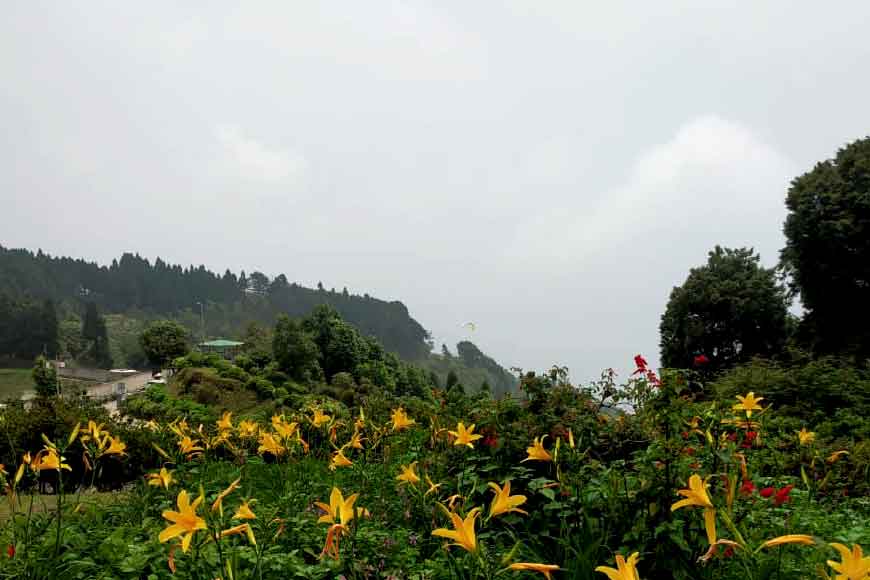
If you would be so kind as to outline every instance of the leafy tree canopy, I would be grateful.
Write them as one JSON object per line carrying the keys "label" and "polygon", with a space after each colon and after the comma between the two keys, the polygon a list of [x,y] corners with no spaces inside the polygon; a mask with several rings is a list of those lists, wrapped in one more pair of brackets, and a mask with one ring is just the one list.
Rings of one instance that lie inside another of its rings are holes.
{"label": "leafy tree canopy", "polygon": [[802,302],[807,311],[801,324],[800,337],[815,350],[824,353],[846,353],[870,356],[870,316],[866,307],[870,296],[870,137],[854,142],[839,151],[835,158],[817,164],[814,169],[794,179],[785,202],[789,211],[784,227],[787,243],[782,252],[782,261],[792,276],[792,289],[800,293]]}
{"label": "leafy tree canopy", "polygon": [[44,398],[56,396],[58,388],[58,380],[55,367],[44,356],[40,355],[35,359],[32,371],[32,376],[34,383],[37,396]]}
{"label": "leafy tree canopy", "polygon": [[184,356],[188,351],[188,332],[185,327],[173,321],[164,320],[151,323],[143,332],[140,339],[143,350],[151,363],[162,368],[170,361],[178,357]]}
{"label": "leafy tree canopy", "polygon": [[272,340],[272,346],[274,358],[281,370],[294,379],[301,382],[308,382],[319,379],[323,373],[319,364],[320,353],[312,335],[304,329],[299,321],[292,319],[285,315],[281,315],[276,323]]}
{"label": "leafy tree canopy", "polygon": [[761,266],[759,256],[750,249],[730,249],[717,246],[708,256],[707,265],[692,269],[683,285],[673,289],[660,325],[662,364],[667,367],[688,368],[702,363],[706,369],[711,371],[729,367],[757,355],[770,356],[779,352],[786,341],[788,325],[787,298],[785,290],[777,281],[775,271]]}

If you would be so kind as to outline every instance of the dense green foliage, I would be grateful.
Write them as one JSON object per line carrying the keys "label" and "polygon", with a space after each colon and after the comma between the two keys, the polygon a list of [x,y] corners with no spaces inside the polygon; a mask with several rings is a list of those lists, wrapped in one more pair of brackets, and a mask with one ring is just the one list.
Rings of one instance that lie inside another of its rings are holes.
{"label": "dense green foliage", "polygon": [[[265,350],[265,345],[257,346],[229,361],[215,354],[206,355],[196,352],[174,359],[170,366],[180,371],[173,381],[172,394],[182,400],[205,406],[195,409],[198,417],[213,421],[215,409],[246,410],[253,406],[273,407],[283,405],[296,405],[310,394],[327,395],[352,406],[374,392],[395,397],[406,396],[427,399],[434,385],[431,375],[419,366],[405,362],[387,351],[375,339],[363,337],[360,332],[345,322],[335,310],[321,305],[310,315],[300,320],[281,317],[270,334],[273,353]],[[134,398],[127,403],[127,411],[138,417],[151,417],[151,403],[155,398],[162,403],[168,393],[161,387],[153,387],[143,400]],[[180,417],[192,412],[186,402],[174,415],[160,414],[161,419]],[[324,366],[331,373],[327,376],[323,370]]]}
{"label": "dense green foliage", "polygon": [[[326,392],[252,404],[231,394],[248,380],[242,368],[210,356],[209,368],[185,367],[168,390],[160,385],[133,399],[143,420],[115,422],[87,402],[48,400],[28,411],[6,408],[0,422],[0,461],[17,467],[23,452],[46,447],[40,433],[55,443],[71,470],[62,470],[63,496],[29,495],[55,489],[58,471],[28,469],[15,487],[14,515],[0,531],[0,544],[13,546],[13,557],[0,558],[0,577],[157,579],[266,578],[541,578],[507,567],[517,561],[558,565],[554,578],[604,578],[594,568],[613,564],[614,554],[640,553],[639,576],[645,580],[772,580],[810,577],[840,556],[824,542],[868,545],[870,449],[856,434],[867,431],[864,416],[844,435],[833,435],[826,416],[814,424],[775,404],[735,422],[731,399],[703,400],[687,390],[683,375],[672,372],[658,379],[643,372],[623,385],[614,385],[612,372],[588,387],[571,386],[563,369],[523,375],[521,399],[495,400],[483,393],[470,396],[432,391],[428,397],[401,396],[377,388],[347,406]],[[700,508],[671,509],[695,473],[707,477],[709,498],[716,511],[718,538],[736,542],[711,551]],[[205,527],[194,532],[190,550],[183,551],[178,538],[159,539],[181,491],[205,498],[195,511]],[[465,518],[476,506],[484,509],[474,525],[476,550],[471,554],[433,534],[439,528],[451,530],[450,509]],[[329,503],[332,487],[358,496],[356,507],[365,508],[339,530],[314,502]],[[492,483],[501,487],[507,480],[522,512],[494,513]],[[218,384],[221,397],[204,406],[187,396],[204,384]],[[809,544],[762,548],[763,542],[787,534],[810,534]],[[458,421],[483,436],[466,445],[457,440]],[[395,411],[400,404],[416,422],[398,429]],[[268,435],[280,442],[277,455],[264,450]],[[805,442],[794,432],[801,426],[816,433]],[[546,455],[530,461],[536,437]],[[109,440],[125,444],[119,453],[106,451]],[[257,517],[240,520],[243,501]],[[419,480],[400,480],[411,464]],[[172,478],[164,486],[158,476],[162,466]],[[338,448],[350,462],[336,467]],[[93,431],[103,433],[104,446],[95,445]],[[627,416],[616,409],[630,404],[636,411]],[[116,494],[95,495],[94,490],[120,489]],[[331,533],[343,536],[339,545],[330,544]],[[258,374],[248,360],[236,361]],[[40,508],[29,511],[32,496]]]}
{"label": "dense green foliage", "polygon": [[795,179],[789,190],[786,202],[789,211],[784,230],[788,242],[781,257],[792,277],[793,289],[799,292],[806,312],[801,324],[801,339],[815,350],[822,353],[852,353],[862,357],[870,356],[870,315],[866,306],[870,298],[870,137],[849,144],[839,151],[835,158],[818,163],[812,170]]}
{"label": "dense green foliage", "polygon": [[141,346],[149,361],[158,368],[166,367],[169,362],[178,357],[184,356],[189,351],[188,332],[186,328],[176,322],[168,320],[152,322],[143,332],[140,339]]}
{"label": "dense green foliage", "polygon": [[97,305],[92,302],[87,302],[81,330],[84,352],[79,355],[82,361],[101,368],[109,368],[112,364],[112,355],[110,351],[108,333],[105,318],[98,313]]}
{"label": "dense green foliage", "polygon": [[56,395],[58,391],[58,379],[55,367],[44,357],[41,355],[35,359],[31,374],[37,396],[42,397],[50,397]]}
{"label": "dense green foliage", "polygon": [[788,336],[787,298],[784,289],[778,284],[774,270],[759,265],[760,257],[750,249],[730,249],[717,246],[709,255],[706,265],[692,269],[683,285],[673,289],[660,325],[662,365],[672,368],[691,368],[696,365],[695,358],[703,356],[704,363],[709,370],[714,371],[748,360],[754,356],[774,356],[782,350]]}
{"label": "dense green foliage", "polygon": [[756,359],[722,373],[709,387],[709,395],[722,398],[731,398],[746,391],[764,392],[766,399],[780,411],[777,415],[790,418],[796,428],[801,424],[824,425],[822,435],[845,444],[854,437],[861,440],[870,440],[870,371],[865,368],[857,368],[845,360],[832,357],[826,357],[815,359],[795,353],[776,362],[764,359]]}
{"label": "dense green foliage", "polygon": [[[0,358],[4,357],[26,359],[32,359],[37,355],[43,353],[51,357],[57,353],[59,347],[58,340],[58,321],[54,303],[51,299],[37,300],[22,296],[18,296],[7,293],[4,288],[0,288]],[[0,278],[5,283],[2,272]]]}

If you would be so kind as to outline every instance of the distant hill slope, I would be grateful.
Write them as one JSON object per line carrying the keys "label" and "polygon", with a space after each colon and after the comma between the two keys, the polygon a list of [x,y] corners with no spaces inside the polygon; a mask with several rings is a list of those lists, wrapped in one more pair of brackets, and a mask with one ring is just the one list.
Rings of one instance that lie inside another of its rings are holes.
{"label": "distant hill slope", "polygon": [[[260,272],[236,274],[228,270],[222,276],[205,268],[168,264],[158,257],[153,263],[137,254],[126,253],[107,266],[83,260],[0,246],[0,357],[13,355],[30,357],[44,350],[53,355],[57,351],[76,354],[75,343],[79,341],[84,303],[94,302],[105,316],[112,358],[115,365],[134,366],[145,364],[136,338],[149,320],[166,317],[176,319],[190,329],[195,338],[205,335],[241,338],[252,321],[271,327],[280,313],[302,318],[320,304],[329,304],[364,334],[374,336],[390,351],[433,372],[443,385],[451,369],[466,387],[476,391],[485,380],[496,395],[516,389],[516,378],[470,343],[457,344],[457,356],[432,355],[429,332],[412,317],[403,303],[331,290],[307,288],[291,282],[282,274],[271,280]],[[54,325],[60,331],[53,334],[47,330],[20,334],[12,331],[13,327],[35,329]],[[198,303],[203,303],[202,319]]]}
{"label": "distant hill slope", "polygon": [[428,358],[419,364],[436,375],[440,385],[445,386],[451,372],[455,374],[457,380],[470,392],[477,392],[485,383],[496,397],[509,393],[517,391],[518,381],[516,377],[501,366],[494,360],[480,351],[478,347],[469,341],[462,341],[457,344],[457,355],[453,355],[445,350],[442,354],[431,353]]}
{"label": "distant hill slope", "polygon": [[22,249],[8,249],[0,246],[0,293],[58,301],[75,300],[95,302],[106,313],[125,313],[139,311],[147,315],[177,316],[199,314],[198,302],[205,304],[206,332],[210,334],[238,334],[248,322],[255,321],[271,325],[280,312],[296,317],[305,315],[319,304],[330,304],[348,321],[365,333],[378,338],[387,349],[409,360],[427,357],[431,349],[428,332],[410,315],[406,306],[398,301],[385,301],[364,295],[307,288],[288,281],[283,274],[272,280],[257,271],[247,276],[243,270],[238,276],[228,270],[221,276],[200,265],[185,267],[167,263],[158,258],[152,263],[136,254],[126,253],[109,266],[66,257],[53,257],[40,251],[35,253]]}

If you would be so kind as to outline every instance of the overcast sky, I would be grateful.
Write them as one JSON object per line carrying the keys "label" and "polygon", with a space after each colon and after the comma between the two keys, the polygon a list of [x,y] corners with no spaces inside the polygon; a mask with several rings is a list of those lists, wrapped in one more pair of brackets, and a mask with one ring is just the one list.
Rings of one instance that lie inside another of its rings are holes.
{"label": "overcast sky", "polygon": [[603,367],[628,368],[636,352],[658,361],[658,322],[670,292],[715,244],[754,246],[771,265],[783,243],[784,197],[790,180],[846,143],[870,133],[870,2],[517,2],[419,1],[375,2],[29,2],[5,2],[0,31],[0,243],[107,262],[124,251],[212,268],[285,273],[292,280],[403,301],[439,344],[469,337],[462,323],[475,321],[474,342],[505,365],[537,370],[565,364],[579,381],[595,377]]}

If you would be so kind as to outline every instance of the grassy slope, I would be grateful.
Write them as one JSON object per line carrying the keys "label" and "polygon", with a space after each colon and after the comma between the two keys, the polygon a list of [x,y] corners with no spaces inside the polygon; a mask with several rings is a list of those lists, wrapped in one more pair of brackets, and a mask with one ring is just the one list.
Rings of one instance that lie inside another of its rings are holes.
{"label": "grassy slope", "polygon": [[12,397],[16,398],[26,391],[33,389],[33,385],[30,368],[11,368],[9,369],[0,369],[0,400]]}

